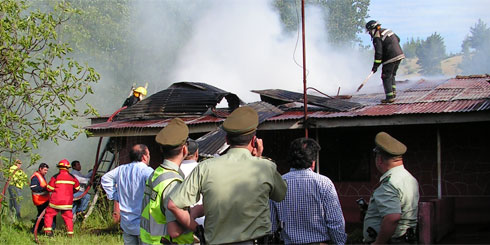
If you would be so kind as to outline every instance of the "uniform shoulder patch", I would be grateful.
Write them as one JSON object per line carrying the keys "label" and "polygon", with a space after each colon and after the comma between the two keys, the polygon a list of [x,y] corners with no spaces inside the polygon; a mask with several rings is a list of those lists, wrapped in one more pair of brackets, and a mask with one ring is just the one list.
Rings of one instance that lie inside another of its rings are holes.
{"label": "uniform shoulder patch", "polygon": [[381,183],[385,183],[389,182],[390,178],[391,178],[391,174],[387,176],[381,180]]}

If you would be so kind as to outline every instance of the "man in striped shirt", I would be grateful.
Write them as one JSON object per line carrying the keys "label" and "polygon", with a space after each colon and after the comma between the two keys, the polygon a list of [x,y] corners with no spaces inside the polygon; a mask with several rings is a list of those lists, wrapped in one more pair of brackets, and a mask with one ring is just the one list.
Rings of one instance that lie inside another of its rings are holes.
{"label": "man in striped shirt", "polygon": [[314,172],[315,165],[320,147],[318,143],[312,139],[300,138],[293,141],[290,146],[289,155],[292,169],[282,177],[287,183],[287,191],[285,199],[280,202],[271,201],[271,209],[272,231],[277,231],[280,227],[282,238],[286,244],[328,243],[345,244],[347,236],[345,232],[345,222],[336,190],[331,180],[327,177]]}

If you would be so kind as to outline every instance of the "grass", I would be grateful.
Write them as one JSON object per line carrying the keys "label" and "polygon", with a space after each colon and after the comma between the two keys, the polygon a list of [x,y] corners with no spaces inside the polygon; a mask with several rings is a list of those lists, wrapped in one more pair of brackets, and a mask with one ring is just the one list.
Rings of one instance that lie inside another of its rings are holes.
{"label": "grass", "polygon": [[[74,236],[71,238],[66,236],[66,228],[60,214],[57,217],[57,224],[53,237],[48,237],[38,233],[38,239],[40,244],[54,244],[58,245],[69,244],[89,244],[93,245],[104,244],[123,244],[122,233],[118,225],[112,223],[112,202],[109,202],[104,196],[97,201],[96,207],[92,213],[83,224],[78,218],[74,225]],[[34,235],[31,231],[37,211],[29,197],[21,201],[21,220],[17,220],[13,218],[7,207],[3,206],[2,210],[0,230],[0,244],[14,245],[21,244],[35,244]]]}

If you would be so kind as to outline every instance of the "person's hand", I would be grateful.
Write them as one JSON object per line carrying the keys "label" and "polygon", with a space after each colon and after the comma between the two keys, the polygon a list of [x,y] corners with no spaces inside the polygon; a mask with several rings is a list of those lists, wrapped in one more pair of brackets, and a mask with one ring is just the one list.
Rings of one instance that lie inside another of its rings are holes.
{"label": "person's hand", "polygon": [[200,217],[204,216],[204,209],[203,205],[199,204],[201,205],[195,205],[195,206],[190,208],[190,216],[193,220]]}
{"label": "person's hand", "polygon": [[372,68],[372,72],[375,73],[377,72],[378,66],[373,66]]}
{"label": "person's hand", "polygon": [[261,157],[262,156],[263,148],[264,150],[263,144],[263,140],[259,138],[256,138],[253,147],[254,147],[252,151],[252,155],[257,157]]}

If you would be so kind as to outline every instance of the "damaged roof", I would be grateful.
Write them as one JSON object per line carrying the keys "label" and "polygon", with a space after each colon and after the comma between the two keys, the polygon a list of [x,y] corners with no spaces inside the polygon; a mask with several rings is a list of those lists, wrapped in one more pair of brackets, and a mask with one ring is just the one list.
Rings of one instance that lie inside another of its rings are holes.
{"label": "damaged roof", "polygon": [[194,82],[179,82],[173,84],[166,89],[156,93],[128,108],[122,111],[115,117],[114,121],[126,121],[147,120],[167,118],[179,116],[191,116],[202,115],[208,111],[214,109],[219,102],[224,98],[228,101],[229,109],[233,110],[243,103],[235,94],[222,90],[206,83]]}
{"label": "damaged roof", "polygon": [[[218,127],[218,128],[212,131],[201,137],[196,140],[199,145],[199,154],[202,156],[212,156],[215,154],[220,154],[228,148],[225,138],[226,134],[222,127]],[[284,113],[283,111],[272,105],[265,102],[255,102],[246,105],[253,108],[257,111],[259,118],[259,125],[268,119],[277,115]]]}
{"label": "damaged roof", "polygon": [[[272,104],[277,106],[283,104],[293,102],[303,102],[304,95],[301,93],[293,92],[280,89],[269,89],[265,90],[253,90],[251,91],[260,94],[261,100]],[[326,97],[322,97],[308,94],[307,97],[307,103],[309,104],[316,105],[322,107],[327,111],[349,111],[363,106],[361,104],[340,99]]]}
{"label": "damaged roof", "polygon": [[[449,79],[429,80],[421,79],[397,92],[396,102],[389,104],[380,104],[380,100],[384,98],[384,93],[362,94],[356,95],[349,99],[341,99],[323,98],[318,96],[308,95],[308,118],[315,121],[314,125],[319,128],[361,126],[388,125],[398,125],[428,123],[432,124],[457,122],[490,121],[490,75],[480,75],[478,76],[459,76]],[[191,133],[207,133],[216,130],[229,113],[229,109],[214,109],[216,101],[228,96],[228,101],[235,105],[240,104],[240,99],[233,94],[203,83],[191,83],[185,82],[175,84],[156,94],[121,112],[116,121],[94,124],[85,128],[95,136],[117,136],[154,135],[167,124],[169,118],[179,116],[184,119],[189,126]],[[276,113],[269,114],[259,126],[259,130],[272,130],[298,128],[302,127],[303,112],[299,110],[302,106],[302,95],[298,93],[282,90],[271,89],[253,91],[260,94],[263,101],[273,108],[277,109]],[[178,100],[168,100],[171,94],[178,94]],[[205,100],[199,100],[194,96],[202,96]]]}

